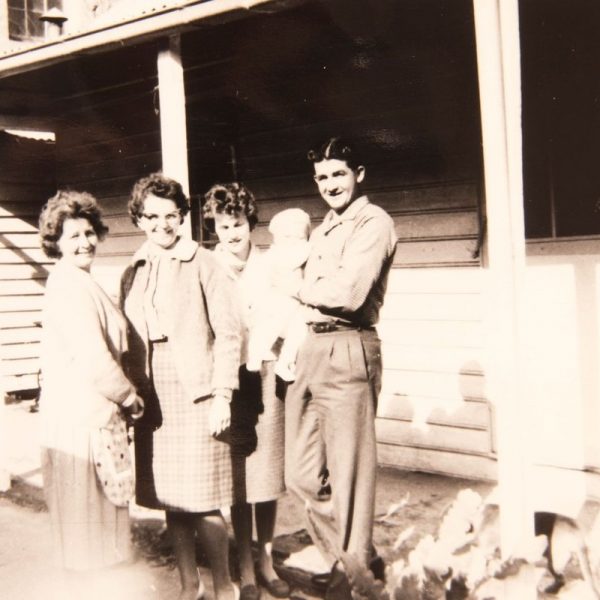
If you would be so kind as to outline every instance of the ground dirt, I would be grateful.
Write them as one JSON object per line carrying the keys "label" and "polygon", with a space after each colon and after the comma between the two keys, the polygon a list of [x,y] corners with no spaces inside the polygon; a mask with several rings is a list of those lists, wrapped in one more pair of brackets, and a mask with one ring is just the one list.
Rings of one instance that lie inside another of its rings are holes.
{"label": "ground dirt", "polygon": [[[164,524],[163,513],[131,506],[132,534],[138,557],[135,565],[89,584],[81,594],[69,595],[62,580],[52,566],[52,549],[50,541],[50,524],[43,497],[39,453],[39,415],[31,410],[33,402],[23,401],[4,406],[0,414],[0,460],[14,476],[9,492],[0,493],[0,600],[176,600],[179,589],[178,576]],[[436,533],[444,515],[461,490],[469,488],[485,497],[492,489],[492,484],[382,467],[378,471],[374,544],[387,565],[391,565],[399,558],[405,558],[423,536]],[[277,569],[293,584],[293,598],[298,600],[320,598],[319,591],[312,585],[305,569],[296,570],[281,565],[287,554],[304,548],[309,540],[304,529],[304,509],[293,497],[286,495],[279,501],[274,554]],[[198,547],[199,568],[207,589],[206,600],[213,599],[210,571]],[[580,576],[579,566],[572,561],[566,573],[568,583],[577,584]],[[229,523],[231,546],[231,575],[236,579],[235,545]],[[400,548],[394,548],[399,535],[410,527],[415,528],[412,534]],[[385,515],[399,503],[403,504],[390,516]],[[580,592],[567,598],[582,600]],[[262,600],[270,600],[269,594],[263,590]]]}
{"label": "ground dirt", "polygon": [[[41,489],[16,479],[9,492],[0,495],[0,597],[6,600],[64,600],[63,588],[51,566],[51,552],[49,522]],[[435,532],[442,516],[460,489],[469,487],[485,495],[492,486],[488,484],[419,473],[410,473],[381,467],[378,480],[376,513],[379,518],[409,493],[407,504],[385,522],[378,521],[375,526],[374,537],[376,548],[387,563],[394,560],[414,546],[422,535]],[[179,583],[161,513],[141,510],[134,507],[132,511],[132,531],[139,557],[126,582],[121,581],[119,585],[121,591],[131,585],[136,590],[128,592],[126,600],[173,600],[177,597]],[[297,533],[303,529],[303,508],[287,494],[279,503],[275,550],[280,561],[290,539],[302,540],[303,536]],[[399,534],[411,525],[416,527],[414,535],[400,551],[393,548]],[[313,598],[316,594],[296,585],[294,592],[295,598]],[[120,591],[111,589],[102,592],[98,589],[98,597],[117,599]],[[201,570],[211,598],[210,573],[204,564]],[[232,550],[232,569],[235,577],[235,557]],[[263,598],[268,600],[269,595],[263,591]],[[204,562],[200,554],[200,564]]]}

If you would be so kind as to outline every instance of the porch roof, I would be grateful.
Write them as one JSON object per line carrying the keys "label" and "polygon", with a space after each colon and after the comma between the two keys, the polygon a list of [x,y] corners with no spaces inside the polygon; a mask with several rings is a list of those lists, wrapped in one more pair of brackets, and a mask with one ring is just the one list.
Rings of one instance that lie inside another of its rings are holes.
{"label": "porch roof", "polygon": [[71,58],[78,54],[104,51],[111,48],[149,40],[196,27],[200,21],[209,19],[221,21],[238,18],[250,12],[273,12],[283,7],[300,2],[298,0],[180,0],[168,6],[161,4],[135,15],[128,14],[119,20],[99,20],[93,29],[67,35],[32,46],[6,50],[4,55],[0,55],[0,78],[36,69]]}

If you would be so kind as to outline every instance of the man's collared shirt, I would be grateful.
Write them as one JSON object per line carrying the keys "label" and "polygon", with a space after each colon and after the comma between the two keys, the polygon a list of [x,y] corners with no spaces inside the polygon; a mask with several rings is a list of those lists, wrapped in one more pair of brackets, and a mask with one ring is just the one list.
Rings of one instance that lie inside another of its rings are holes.
{"label": "man's collared shirt", "polygon": [[333,209],[327,213],[321,225],[314,230],[311,236],[311,251],[305,268],[304,281],[299,293],[300,301],[316,308],[324,315],[323,319],[339,319],[361,326],[372,326],[378,322],[380,309],[383,302],[389,270],[391,266],[397,240],[392,219],[383,209],[369,202],[367,196],[361,196],[352,202],[340,216]]}

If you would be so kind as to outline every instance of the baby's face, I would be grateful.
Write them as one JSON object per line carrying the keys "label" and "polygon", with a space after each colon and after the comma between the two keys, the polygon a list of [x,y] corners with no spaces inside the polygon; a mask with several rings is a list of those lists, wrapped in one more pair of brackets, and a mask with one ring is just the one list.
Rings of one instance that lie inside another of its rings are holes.
{"label": "baby's face", "polygon": [[273,235],[273,242],[277,244],[286,245],[291,245],[305,242],[309,239],[307,235],[303,235],[298,232],[279,232]]}

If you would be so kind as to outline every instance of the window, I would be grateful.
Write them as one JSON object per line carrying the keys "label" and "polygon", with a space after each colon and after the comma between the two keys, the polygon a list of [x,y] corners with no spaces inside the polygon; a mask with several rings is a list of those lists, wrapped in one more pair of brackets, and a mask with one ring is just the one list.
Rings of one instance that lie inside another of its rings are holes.
{"label": "window", "polygon": [[557,238],[600,235],[600,78],[598,72],[600,61],[600,4],[594,0],[520,0],[520,11],[523,106],[523,165],[526,232],[528,238]]}
{"label": "window", "polygon": [[57,8],[62,9],[62,0],[8,0],[9,38],[13,40],[25,41],[27,40],[44,39],[45,25],[39,18],[48,10],[52,8]]}

